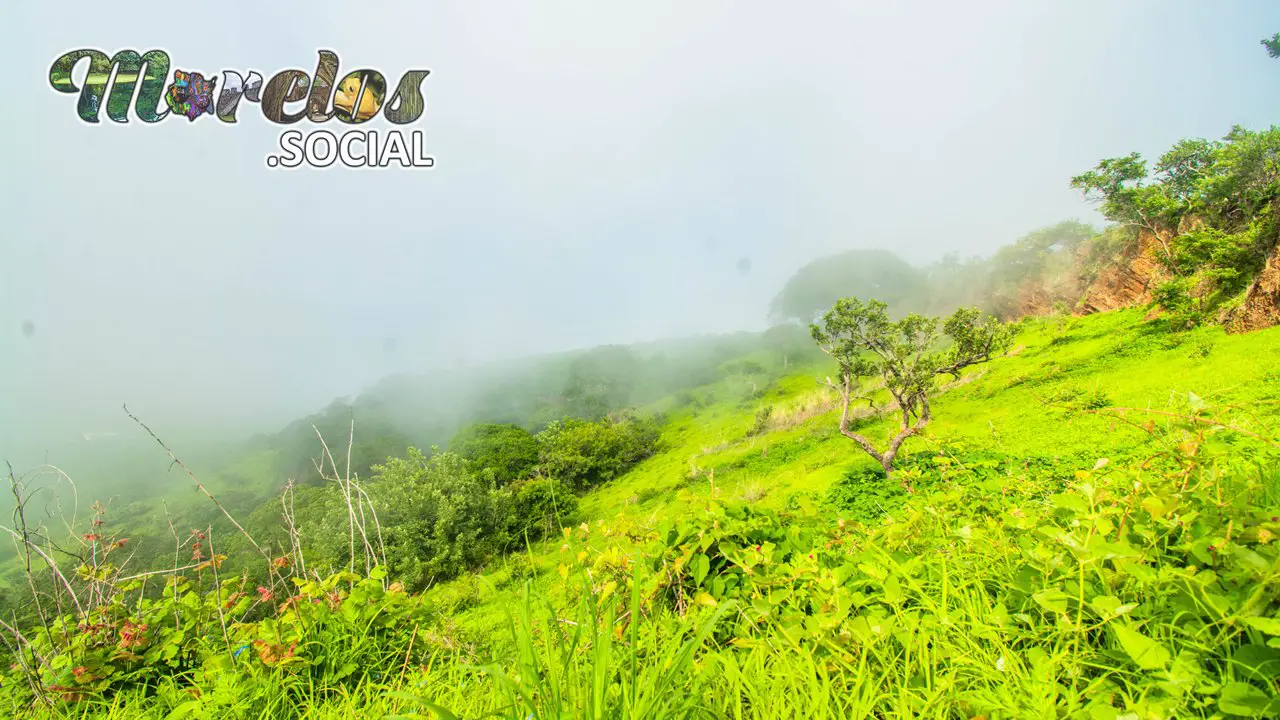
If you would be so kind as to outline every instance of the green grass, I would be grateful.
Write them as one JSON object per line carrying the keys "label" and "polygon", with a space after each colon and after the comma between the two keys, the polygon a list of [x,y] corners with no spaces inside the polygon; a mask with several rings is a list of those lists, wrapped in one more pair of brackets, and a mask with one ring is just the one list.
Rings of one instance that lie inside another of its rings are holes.
{"label": "green grass", "polygon": [[[765,388],[732,378],[654,404],[667,416],[659,453],[581,500],[582,525],[411,600],[350,601],[355,609],[314,609],[313,626],[270,630],[282,645],[294,632],[315,664],[306,673],[225,656],[241,640],[206,633],[196,665],[180,674],[66,707],[66,717],[730,717],[1206,717],[1275,715],[1280,659],[1280,567],[1272,537],[1280,533],[1280,473],[1254,463],[1276,460],[1249,434],[1274,439],[1280,386],[1280,329],[1230,337],[1211,327],[1173,336],[1131,310],[1065,321],[1026,321],[1010,355],[971,370],[938,397],[928,431],[907,443],[900,475],[920,489],[889,516],[856,517],[822,502],[834,483],[872,462],[835,430],[836,408],[817,380],[833,369],[806,365]],[[858,431],[878,440],[894,430],[890,418],[867,417]],[[750,436],[758,408],[774,407],[769,431]],[[374,634],[381,601],[403,618]],[[232,631],[261,639],[265,625],[255,622]]]}
{"label": "green grass", "polygon": [[[1177,412],[1188,407],[1187,393],[1198,395],[1241,428],[1259,430],[1274,427],[1280,395],[1280,329],[1230,336],[1215,328],[1207,328],[1173,337],[1143,320],[1140,309],[1070,319],[1063,333],[1050,320],[1030,320],[1017,338],[1012,355],[973,369],[935,403],[935,417],[924,436],[908,441],[904,455],[994,452],[1016,461],[1027,456],[1073,459],[1091,466],[1096,459],[1139,455],[1152,444],[1147,433],[1108,417],[1065,414],[1045,404],[1064,388],[1104,393],[1114,406]],[[696,394],[715,398],[705,407],[671,411],[662,440],[664,450],[618,480],[584,497],[581,507],[585,522],[605,522],[621,517],[643,525],[682,514],[713,494],[724,499],[750,499],[766,507],[783,508],[792,496],[808,493],[820,496],[852,467],[870,467],[875,463],[836,431],[836,408],[762,437],[746,437],[757,407],[767,403],[786,410],[823,398],[835,403],[817,382],[835,367],[811,366],[781,380],[754,400],[744,400],[749,389],[727,383],[701,388]],[[509,598],[501,590],[459,616],[459,623],[485,634],[499,625]],[[887,438],[896,428],[888,418],[870,421],[859,430],[872,438]],[[545,571],[555,568],[554,542],[535,547],[536,562]],[[1206,359],[1192,352],[1198,338],[1210,338],[1214,348]],[[502,569],[480,576],[482,588],[501,583],[507,574]],[[549,592],[554,579],[544,576],[541,584]],[[449,595],[449,586],[434,591]]]}

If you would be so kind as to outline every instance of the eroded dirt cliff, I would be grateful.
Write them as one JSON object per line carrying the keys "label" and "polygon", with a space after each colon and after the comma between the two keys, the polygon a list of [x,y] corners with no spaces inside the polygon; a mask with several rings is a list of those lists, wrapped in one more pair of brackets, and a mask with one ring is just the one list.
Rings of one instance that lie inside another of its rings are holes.
{"label": "eroded dirt cliff", "polygon": [[1137,240],[1127,252],[1098,274],[1085,290],[1077,308],[1079,314],[1102,312],[1137,305],[1146,305],[1152,301],[1152,289],[1167,277],[1167,273],[1159,258],[1164,251],[1167,240],[1144,228],[1139,232]]}
{"label": "eroded dirt cliff", "polygon": [[1262,270],[1248,290],[1242,303],[1226,313],[1223,322],[1228,332],[1233,333],[1247,332],[1270,327],[1280,324],[1280,243],[1273,247]]}

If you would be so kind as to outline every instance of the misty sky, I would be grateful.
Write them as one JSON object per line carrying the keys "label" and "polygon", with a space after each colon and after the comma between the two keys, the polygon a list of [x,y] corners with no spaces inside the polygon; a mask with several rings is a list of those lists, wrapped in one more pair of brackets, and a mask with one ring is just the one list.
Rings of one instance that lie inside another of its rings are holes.
{"label": "misty sky", "polygon": [[[1220,137],[1235,123],[1258,129],[1280,121],[1280,61],[1268,59],[1258,40],[1280,30],[1280,3],[1134,0],[738,3],[710,1],[441,3],[413,1],[179,4],[168,2],[15,2],[0,23],[5,84],[0,142],[0,455],[13,456],[58,427],[82,432],[120,423],[122,401],[159,425],[239,418],[253,431],[353,394],[387,373],[582,346],[761,327],[769,299],[797,267],[820,255],[856,247],[887,247],[918,263],[949,251],[982,255],[1034,228],[1069,218],[1097,219],[1067,183],[1099,159],[1138,150],[1152,156],[1184,136]],[[280,130],[248,104],[234,127],[215,120],[83,124],[75,114],[76,96],[53,92],[46,77],[56,56],[80,47],[169,51],[176,68],[200,71],[314,69],[319,47],[338,52],[343,71],[372,66],[395,80],[409,68],[427,68],[425,129],[434,170],[267,170]]]}

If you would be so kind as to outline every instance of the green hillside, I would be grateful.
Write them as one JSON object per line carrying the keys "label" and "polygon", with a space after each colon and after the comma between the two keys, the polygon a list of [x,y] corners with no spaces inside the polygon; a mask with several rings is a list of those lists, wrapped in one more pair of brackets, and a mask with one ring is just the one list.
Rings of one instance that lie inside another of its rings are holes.
{"label": "green hillside", "polygon": [[[919,494],[973,477],[1047,475],[1065,484],[1103,458],[1116,465],[1139,463],[1162,448],[1162,440],[1131,423],[1187,415],[1193,407],[1230,426],[1273,437],[1280,404],[1280,329],[1229,336],[1216,327],[1170,335],[1153,323],[1144,323],[1139,309],[1079,318],[1024,321],[1011,355],[974,370],[945,389],[927,434],[908,443],[908,464],[918,475],[910,480]],[[663,450],[618,480],[582,498],[582,520],[591,523],[622,522],[652,529],[664,519],[697,512],[711,501],[740,502],[775,510],[810,506],[818,516],[848,516],[826,498],[847,474],[874,469],[875,463],[836,431],[836,396],[817,381],[835,368],[819,363],[783,377],[752,399],[749,388],[730,382],[700,387],[684,407],[670,398],[654,407],[669,414],[661,441]],[[485,595],[491,600],[458,616],[463,625],[474,622],[487,632],[503,622],[510,597]],[[552,569],[563,559],[549,546],[536,546],[533,559],[541,571]],[[894,428],[889,417],[868,417],[862,432],[887,436]],[[772,408],[767,433],[750,435],[760,408]],[[479,579],[500,586],[510,574],[504,569]],[[951,470],[944,481],[939,460]],[[557,583],[548,575],[545,591]]]}
{"label": "green hillside", "polygon": [[[105,555],[71,579],[83,596],[108,599],[74,628],[59,620],[21,635],[18,661],[4,677],[3,701],[17,715],[96,717],[1101,717],[1273,716],[1280,708],[1275,684],[1280,662],[1276,536],[1280,531],[1280,479],[1275,428],[1280,384],[1280,329],[1231,336],[1214,327],[1175,333],[1133,310],[1087,317],[1023,320],[1009,352],[943,386],[926,433],[908,440],[892,483],[876,475],[877,465],[836,430],[835,398],[818,382],[835,368],[762,346],[730,362],[717,381],[678,391],[642,409],[662,421],[654,452],[629,470],[585,492],[545,539],[524,542],[473,571],[410,594],[381,567],[363,570],[382,537],[375,524],[365,524],[373,550],[352,557],[355,573],[306,570],[307,552],[282,555],[267,586],[231,572],[203,533],[181,541],[175,563],[193,566],[175,580],[112,576]],[[858,432],[877,439],[893,430],[887,417],[868,414],[854,421]],[[430,477],[447,477],[447,453],[420,461]],[[324,538],[300,537],[301,548],[348,540],[345,526]],[[28,667],[48,682],[43,688],[23,682]],[[419,471],[394,463],[381,473]]]}

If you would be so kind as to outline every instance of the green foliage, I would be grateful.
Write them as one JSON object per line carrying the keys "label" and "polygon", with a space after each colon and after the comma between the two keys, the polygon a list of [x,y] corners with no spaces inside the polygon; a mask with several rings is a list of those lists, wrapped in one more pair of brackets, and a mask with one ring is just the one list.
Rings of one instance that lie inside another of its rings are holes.
{"label": "green foliage", "polygon": [[1171,248],[1170,254],[1163,258],[1170,270],[1179,275],[1190,275],[1199,271],[1205,273],[1201,276],[1226,293],[1233,294],[1243,289],[1256,269],[1259,250],[1266,241],[1261,238],[1269,228],[1262,222],[1256,221],[1240,232],[1229,233],[1217,228],[1207,226],[1181,234]]}
{"label": "green foliage", "polygon": [[533,435],[519,426],[483,423],[470,426],[459,432],[449,444],[449,448],[469,461],[476,471],[491,471],[496,481],[501,484],[528,477],[532,474],[538,462],[539,445]]}
{"label": "green foliage", "polygon": [[1016,317],[1022,309],[1020,305],[1020,294],[1028,283],[1037,283],[1044,291],[1052,293],[1054,303],[1074,302],[1078,294],[1078,258],[1081,247],[1098,233],[1092,226],[1076,221],[1068,221],[1037,230],[1000,249],[983,264],[983,276],[971,282],[983,288],[981,294],[976,300],[995,315],[1008,318]]}
{"label": "green foliage", "polygon": [[1196,339],[1189,357],[1201,359],[1209,357],[1217,343],[1211,338],[1202,336]]}
{"label": "green foliage", "polygon": [[513,538],[536,540],[556,532],[565,525],[573,522],[578,512],[578,500],[569,486],[560,480],[538,477],[521,482],[514,486],[514,493],[510,532]]}
{"label": "green foliage", "polygon": [[[977,309],[961,308],[944,321],[911,313],[897,322],[889,320],[884,303],[874,300],[864,303],[856,298],[843,298],[822,317],[822,325],[811,324],[811,333],[820,348],[839,364],[840,382],[831,386],[841,394],[840,432],[853,440],[882,466],[886,474],[892,473],[894,459],[903,441],[921,430],[931,419],[930,398],[936,388],[936,377],[942,373],[957,377],[964,368],[987,361],[1008,348],[1012,339],[1011,329],[994,318],[983,319]],[[885,450],[877,450],[867,438],[850,430],[850,406],[853,401],[865,401],[874,408],[874,399],[863,386],[864,378],[877,377],[881,387],[892,397],[901,420],[898,432]],[[942,332],[952,341],[946,350],[936,350]]]}
{"label": "green foliage", "polygon": [[[452,453],[434,453],[429,457],[411,447],[406,458],[391,458],[375,469],[376,475],[367,488],[380,512],[387,558],[391,571],[413,588],[420,588],[478,566],[481,562],[509,546],[512,502],[510,490],[497,488],[492,480],[474,472],[464,458]],[[328,543],[326,556],[345,561],[345,547],[333,545],[348,541],[346,532],[334,537],[331,530],[327,540],[319,533],[318,543]]]}
{"label": "green foliage", "polygon": [[630,349],[618,346],[611,346],[595,349],[577,357],[570,363],[569,376],[562,394],[569,414],[577,418],[596,419],[629,405],[633,394],[633,383],[639,372],[640,361]]}
{"label": "green foliage", "polygon": [[[219,557],[183,571],[134,578],[111,590],[119,552],[88,552],[81,573],[67,572],[87,615],[46,579],[36,583],[51,614],[20,619],[10,637],[15,662],[0,678],[0,705],[9,716],[142,718],[549,717],[1266,717],[1277,712],[1275,667],[1280,610],[1275,591],[1280,513],[1280,458],[1274,445],[1273,335],[1225,335],[1212,327],[1170,336],[1135,310],[1074,320],[1057,337],[1052,319],[1019,324],[1021,352],[935,397],[941,411],[928,439],[894,470],[914,492],[847,465],[845,440],[833,431],[829,393],[815,394],[810,369],[776,382],[768,401],[778,422],[763,439],[742,437],[758,408],[739,410],[736,395],[679,412],[662,430],[664,452],[582,496],[573,528],[559,500],[573,495],[549,476],[499,486],[474,463],[452,453],[412,454],[365,483],[387,531],[421,513],[412,494],[462,496],[452,505],[425,503],[425,514],[483,513],[505,504],[493,531],[443,535],[472,546],[506,535],[509,554],[415,597],[388,582],[413,565],[330,576],[312,546],[331,542],[340,557],[348,546],[347,504],[335,485],[298,489],[295,499],[308,570],[282,557],[284,578],[248,579],[228,571],[231,539],[218,539]],[[721,499],[750,481],[774,490],[743,505]],[[435,552],[389,535],[388,555]],[[863,432],[891,431],[894,418],[860,418]],[[1211,364],[1189,356],[1200,343],[1214,345]],[[690,466],[715,482],[683,484]],[[643,508],[622,501],[644,491]],[[314,526],[313,510],[332,519]],[[806,501],[826,494],[825,508]]]}
{"label": "green foliage", "polygon": [[881,468],[860,466],[852,469],[831,485],[823,501],[843,517],[860,522],[872,522],[883,518],[888,514],[900,509],[906,501],[907,493],[901,485],[885,482],[885,474]]}
{"label": "green foliage", "polygon": [[774,511],[757,509],[745,504],[713,505],[702,517],[664,521],[657,530],[658,544],[650,553],[652,569],[657,573],[657,592],[675,607],[682,609],[699,602],[699,595],[706,595],[713,603],[734,599],[748,599],[754,571],[772,562],[785,562],[797,553],[806,552],[812,547],[812,532],[806,527],[786,524]]}
{"label": "green foliage", "polygon": [[219,581],[215,570],[225,557],[210,558],[193,576],[174,575],[157,593],[144,593],[141,579],[119,586],[111,598],[82,617],[66,615],[36,629],[26,638],[25,658],[4,673],[0,695],[11,709],[50,703],[51,710],[72,712],[121,697],[134,697],[134,711],[144,702],[171,710],[177,716],[206,714],[237,718],[260,699],[267,685],[274,685],[284,702],[302,703],[309,688],[355,686],[380,676],[405,658],[418,627],[427,625],[432,615],[422,600],[385,583],[386,568],[375,568],[369,578],[343,572],[321,580],[294,579],[292,592],[280,593],[264,587],[250,589],[243,578]]}
{"label": "green foliage", "polygon": [[748,431],[748,436],[756,436],[761,435],[768,431],[773,413],[773,407],[766,405],[757,410],[752,426]]}
{"label": "green foliage", "polygon": [[[1274,686],[1279,602],[1267,589],[1274,582],[1280,509],[1258,504],[1268,496],[1261,476],[1233,458],[1234,447],[1190,420],[1167,427],[1171,450],[1157,473],[1135,467],[1112,470],[1102,461],[1064,488],[1018,476],[969,483],[916,499],[897,496],[893,522],[864,527],[842,523],[827,532],[808,534],[796,528],[799,520],[725,505],[659,534],[662,597],[675,606],[704,592],[712,599],[750,598],[731,631],[740,653],[792,643],[862,658],[843,680],[852,691],[871,678],[899,678],[904,687],[932,688],[951,714],[968,716],[1020,709],[1014,715],[1151,713],[1161,717],[1210,716],[1216,711],[1252,716],[1280,710]],[[925,712],[925,702],[901,704],[879,684],[880,693],[862,695],[865,713],[886,714],[893,708]],[[966,692],[960,692],[941,658],[964,659]],[[851,473],[849,486],[875,493],[876,489]],[[932,647],[930,656],[916,658],[911,648]],[[944,677],[914,680],[916,673],[942,672]]]}
{"label": "green foliage", "polygon": [[1102,390],[1095,389],[1084,394],[1081,399],[1080,408],[1087,410],[1095,410],[1111,406],[1113,403],[1109,395]]}
{"label": "green foliage", "polygon": [[1163,192],[1164,186],[1148,184],[1149,172],[1146,161],[1136,152],[1126,156],[1101,160],[1095,169],[1072,178],[1071,185],[1084,193],[1087,198],[1099,202],[1101,212],[1108,220],[1128,226],[1140,227],[1155,231],[1160,223],[1176,222],[1179,205],[1172,193]]}
{"label": "green foliage", "polygon": [[890,252],[882,250],[857,250],[814,261],[800,269],[787,283],[772,302],[770,313],[775,320],[795,320],[807,324],[841,298],[851,295],[880,298],[895,312],[913,309],[921,302],[925,294],[925,279],[923,274]]}
{"label": "green foliage", "polygon": [[763,375],[767,374],[767,369],[760,363],[754,360],[748,359],[741,359],[727,363],[722,366],[723,371],[729,375]]}
{"label": "green foliage", "polygon": [[[1257,132],[1235,127],[1222,140],[1184,139],[1162,155],[1151,170],[1139,154],[1102,160],[1095,169],[1073,178],[1072,185],[1097,202],[1103,215],[1131,240],[1144,231],[1158,243],[1156,257],[1171,277],[1156,288],[1155,301],[1183,324],[1195,324],[1245,289],[1257,274],[1275,243],[1278,232],[1276,210],[1280,197],[1280,127]],[[1097,255],[1115,255],[1110,240],[1091,249],[1089,265],[1097,265]]]}
{"label": "green foliage", "polygon": [[1260,41],[1268,53],[1271,58],[1280,58],[1280,33],[1277,33],[1270,38]]}
{"label": "green foliage", "polygon": [[1157,284],[1152,290],[1153,304],[1167,311],[1174,319],[1176,324],[1184,328],[1193,325],[1201,313],[1197,312],[1200,308],[1192,294],[1197,286],[1195,279],[1190,277],[1177,277]]}
{"label": "green foliage", "polygon": [[582,491],[610,481],[655,452],[659,434],[657,424],[654,420],[631,418],[616,422],[607,419],[595,421],[568,418],[552,423],[537,436],[540,447],[539,473],[562,481],[577,491]]}
{"label": "green foliage", "polygon": [[[352,474],[362,476],[371,475],[375,466],[389,456],[399,454],[411,443],[407,434],[382,418],[362,418],[358,439],[353,430],[355,410],[350,403],[340,400],[333,403],[321,413],[295,421],[269,441],[278,458],[277,466],[281,475],[294,479],[299,483],[317,485],[322,484],[326,475],[345,474],[349,461]],[[320,438],[324,438],[329,447],[333,464],[324,456]],[[352,441],[348,458],[348,438]]]}

